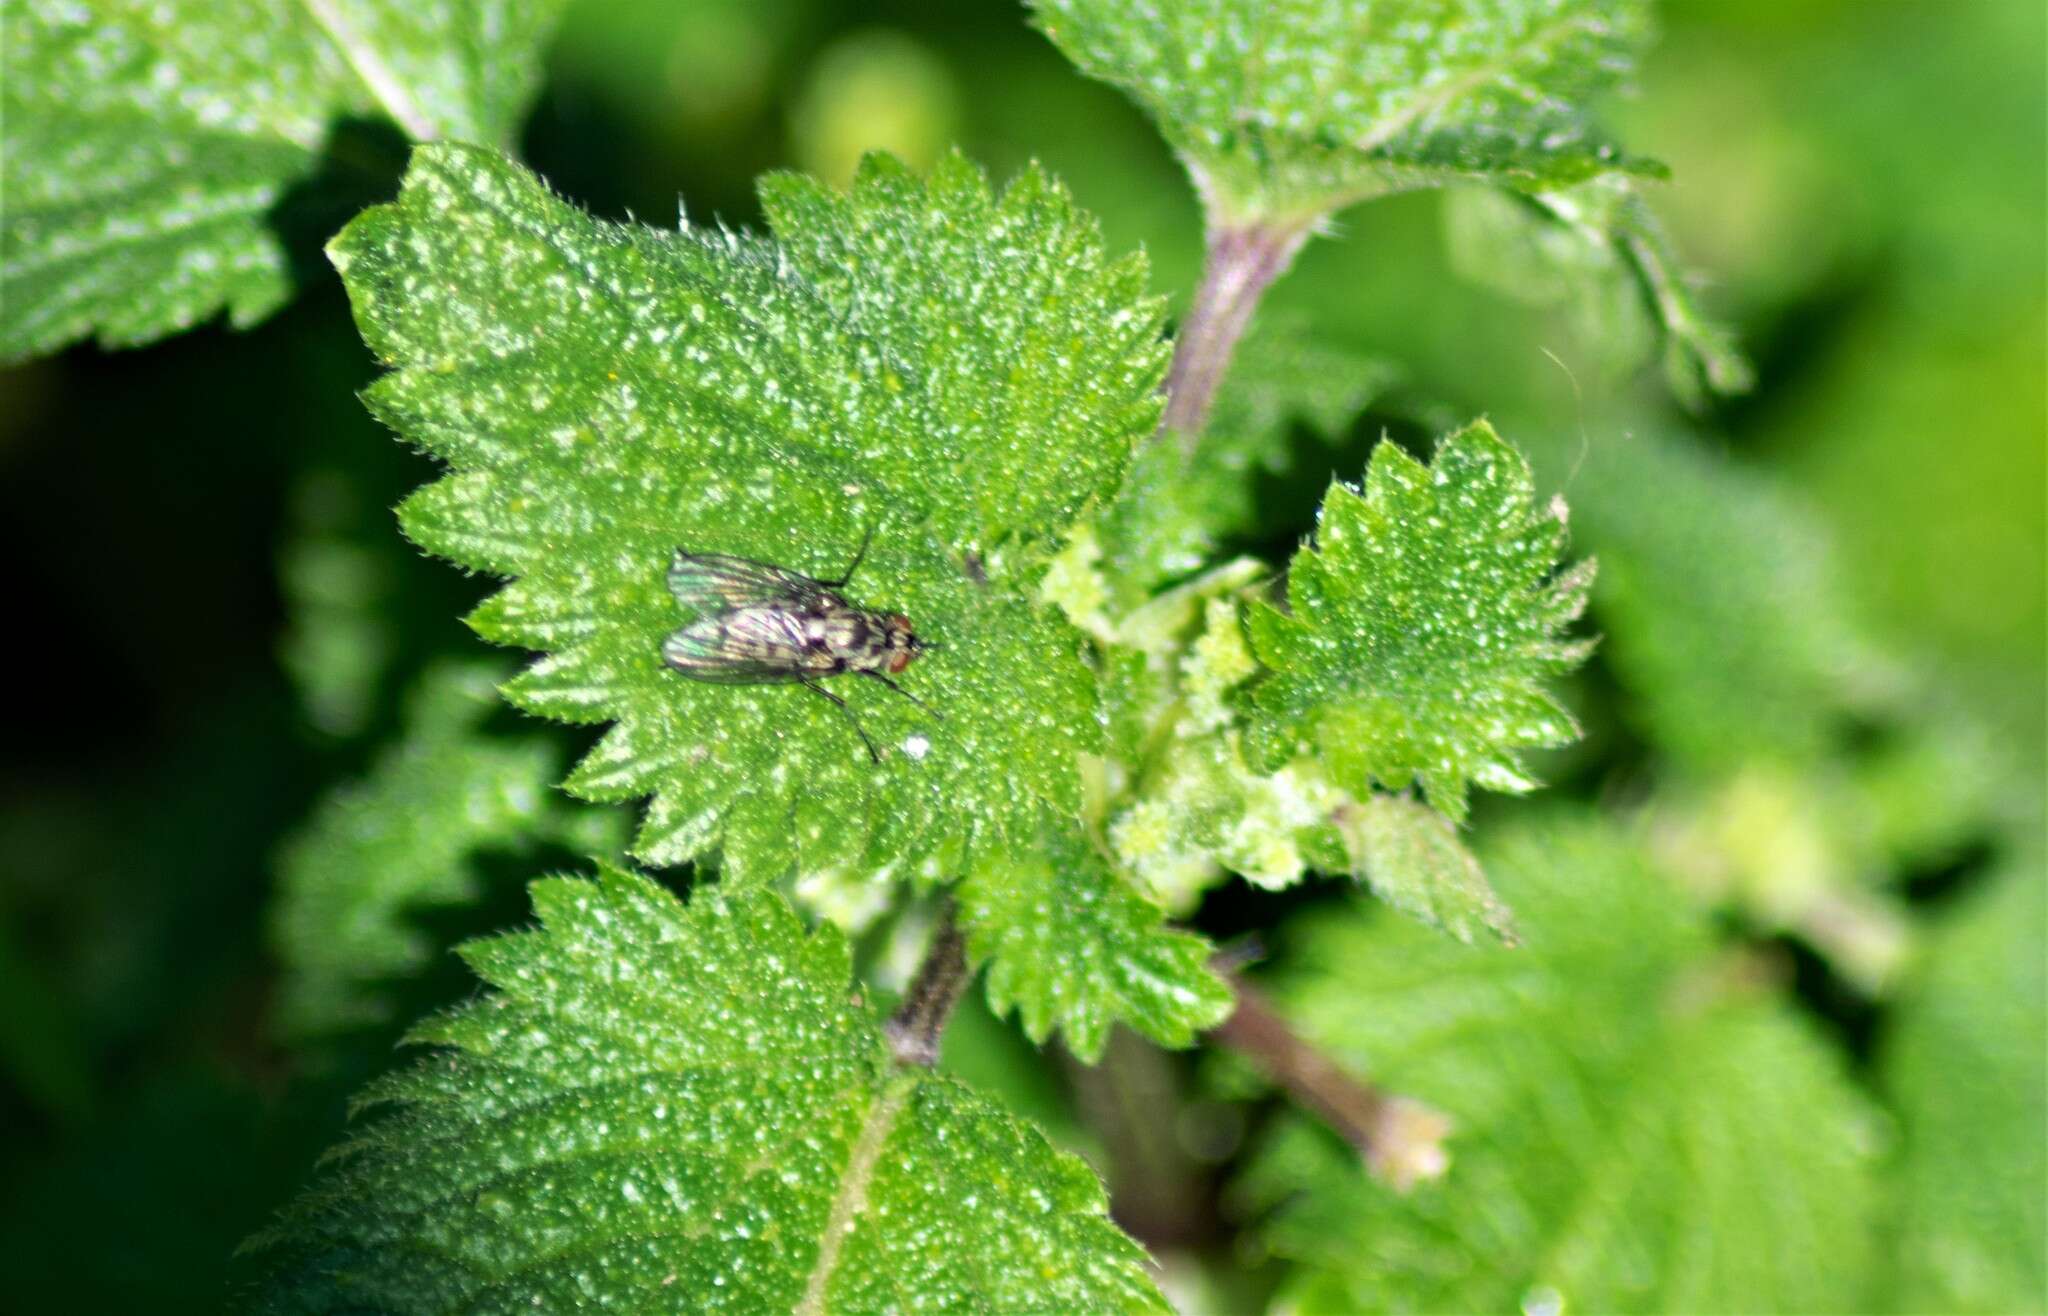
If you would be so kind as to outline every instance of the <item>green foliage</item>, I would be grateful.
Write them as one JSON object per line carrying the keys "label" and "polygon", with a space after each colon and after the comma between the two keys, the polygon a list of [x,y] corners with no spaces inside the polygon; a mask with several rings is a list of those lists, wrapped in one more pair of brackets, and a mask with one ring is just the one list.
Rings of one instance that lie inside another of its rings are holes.
{"label": "green foliage", "polygon": [[1512,916],[1490,887],[1478,861],[1460,839],[1448,818],[1408,797],[1375,794],[1337,809],[1335,818],[1355,873],[1364,878],[1374,895],[1401,912],[1443,929],[1460,941],[1470,943],[1485,934],[1513,945],[1516,941]]}
{"label": "green foliage", "polygon": [[346,737],[362,733],[372,713],[380,679],[392,657],[393,635],[380,605],[390,602],[382,561],[362,543],[339,535],[305,534],[288,543],[279,554],[278,575],[291,612],[290,624],[279,644],[279,661],[297,688],[311,724],[332,735]]}
{"label": "green foliage", "polygon": [[539,54],[562,0],[311,0],[287,6],[259,0],[93,0],[84,4],[23,0],[6,11],[0,103],[0,189],[8,198],[0,228],[0,361],[49,352],[90,334],[107,346],[137,345],[192,326],[224,309],[237,328],[257,323],[289,299],[295,280],[294,263],[353,210],[389,185],[374,125],[391,125],[416,140],[446,137],[507,144],[537,84]]}
{"label": "green foliage", "polygon": [[762,186],[763,207],[789,275],[822,296],[824,306],[857,333],[858,351],[885,363],[862,384],[913,395],[913,432],[814,437],[826,450],[855,463],[890,496],[916,505],[940,541],[981,555],[990,581],[1027,579],[1026,563],[1006,540],[1054,544],[1087,504],[1115,491],[1135,442],[1155,427],[1161,404],[1156,392],[1168,351],[1159,334],[1162,306],[1146,292],[1143,257],[1109,258],[1096,225],[1041,169],[1029,168],[998,196],[966,158],[953,153],[922,182],[889,156],[869,157],[846,196],[799,175],[771,175]]}
{"label": "green foliage", "polygon": [[[1132,581],[1107,560],[1092,532],[1083,532],[1054,565],[1045,589],[1102,642],[1111,765],[1088,818],[1101,820],[1105,859],[1170,909],[1187,910],[1203,890],[1231,872],[1268,889],[1293,884],[1311,867],[1360,876],[1395,907],[1468,940],[1479,933],[1512,940],[1512,920],[1445,819],[1418,802],[1373,794],[1370,777],[1391,780],[1394,770],[1342,779],[1343,761],[1299,753],[1304,746],[1261,722],[1260,699],[1290,675],[1305,687],[1292,696],[1306,725],[1353,697],[1323,670],[1304,683],[1279,660],[1287,653],[1319,653],[1319,644],[1287,636],[1260,655],[1277,667],[1244,701],[1235,692],[1261,672],[1240,613],[1240,596],[1260,570],[1249,560],[1224,565],[1133,606],[1121,605]],[[1464,631],[1439,645],[1439,670],[1475,666],[1455,652],[1458,643],[1483,653],[1494,640],[1494,617],[1506,611],[1515,626],[1549,606],[1561,625],[1578,606],[1584,577],[1549,579],[1561,541],[1552,522],[1531,517],[1528,469],[1490,430],[1475,429],[1447,440],[1440,466],[1469,512],[1490,497],[1489,520],[1469,515],[1455,527],[1407,507],[1379,514],[1388,559],[1405,572],[1406,528],[1419,524],[1439,541],[1413,572],[1435,591],[1472,586],[1480,598],[1454,600]],[[1220,414],[1234,423],[1222,436],[1250,460],[1285,461],[1286,446],[1275,441],[1290,416],[1307,413],[1324,429],[1341,424],[1361,396],[1324,371],[1281,369],[1277,354]],[[1420,591],[1390,587],[1348,564],[1340,575],[1295,577],[1348,609],[1363,599],[1404,608],[1450,608]],[[1199,461],[1186,488],[1233,486],[1249,502],[1244,463],[1232,472]],[[1425,715],[1482,704],[1462,689],[1408,698]],[[1112,542],[1139,521],[1121,514],[1134,493],[1129,489],[1102,529]],[[1573,654],[1544,630],[1529,632],[1525,653]],[[1390,446],[1375,468],[1384,505],[1395,458],[1422,471]],[[1073,975],[1048,945],[1037,974],[1063,983]],[[1479,674],[1503,684],[1534,666],[1510,653],[1507,667]],[[1374,618],[1383,635],[1419,634],[1407,616]],[[1403,655],[1358,679],[1369,690],[1384,670],[1416,670]],[[1370,628],[1335,622],[1345,636],[1370,643]],[[1521,479],[1501,482],[1487,466],[1507,462]],[[1253,753],[1246,754],[1244,722],[1250,721]],[[1270,609],[1255,609],[1254,637]]]}
{"label": "green foliage", "polygon": [[[1587,569],[1552,578],[1562,540],[1558,514],[1534,516],[1527,464],[1481,425],[1446,439],[1435,477],[1389,444],[1376,456],[1364,498],[1336,488],[1325,508],[1325,553],[1304,552],[1293,573],[1294,615],[1255,604],[1247,627],[1238,597],[1259,572],[1254,562],[1227,564],[1110,617],[1129,585],[1092,537],[1078,537],[1048,578],[1047,590],[1103,641],[1115,792],[1101,811],[1113,859],[1169,908],[1184,909],[1226,872],[1271,889],[1295,883],[1310,867],[1361,877],[1394,906],[1467,940],[1480,932],[1512,940],[1512,920],[1445,819],[1416,801],[1375,794],[1374,782],[1402,787],[1421,776],[1441,809],[1461,815],[1468,780],[1504,781],[1491,766],[1520,745],[1541,741],[1518,716],[1572,726],[1537,682],[1581,652],[1554,639],[1583,599]],[[1358,399],[1324,373],[1265,370],[1220,415],[1245,422],[1236,434],[1271,434],[1302,411],[1335,426]],[[1187,488],[1234,483],[1245,500],[1245,471],[1201,466]],[[1142,521],[1122,513],[1132,489],[1103,525],[1112,543]],[[1444,762],[1468,764],[1464,774],[1423,771]],[[1282,443],[1262,455],[1285,461]]]}
{"label": "green foliage", "polygon": [[1355,419],[1394,383],[1398,371],[1388,362],[1328,343],[1311,333],[1303,320],[1282,315],[1258,320],[1240,342],[1213,403],[1205,430],[1191,456],[1172,443],[1153,444],[1139,454],[1119,495],[1097,521],[1105,574],[1117,603],[1129,609],[1164,582],[1183,577],[1212,561],[1221,542],[1256,533],[1260,523],[1260,481],[1317,465],[1323,453],[1298,442],[1303,433],[1330,445],[1342,438]]}
{"label": "green foliage", "polygon": [[[1598,551],[1602,569],[1592,599],[1607,662],[1622,689],[1621,712],[1671,769],[1651,808],[1660,857],[1698,896],[1739,911],[1757,927],[1798,935],[1861,991],[1888,991],[1912,950],[1911,911],[1891,887],[1901,870],[1948,863],[1993,821],[1999,780],[2014,770],[2000,740],[1959,715],[1949,683],[1917,675],[1871,635],[1854,605],[1827,527],[1787,489],[1692,439],[1652,427],[1586,445],[1556,440],[1550,466],[1573,465],[1577,534]],[[1855,742],[1858,726],[1879,731]]]}
{"label": "green foliage", "polygon": [[1297,425],[1327,443],[1340,439],[1356,417],[1392,385],[1399,373],[1394,364],[1330,342],[1316,333],[1306,317],[1276,311],[1259,319],[1235,347],[1228,373],[1217,391],[1189,477],[1215,483],[1217,496],[1244,499],[1232,509],[1246,520],[1230,523],[1229,529],[1248,528],[1253,510],[1245,486],[1257,472],[1283,473],[1298,464],[1293,432]]}
{"label": "green foliage", "polygon": [[[776,176],[761,187],[766,227],[603,225],[506,160],[560,0],[30,0],[0,7],[0,359],[256,322],[351,212],[391,197],[409,138],[425,150],[397,205],[367,214],[333,249],[375,353],[393,366],[370,402],[444,473],[403,511],[426,549],[508,582],[472,619],[488,639],[541,652],[514,700],[558,720],[612,725],[573,781],[597,800],[652,801],[640,852],[693,863],[688,909],[647,879],[544,880],[539,926],[470,950],[498,990],[426,1026],[435,1055],[378,1086],[357,1134],[267,1243],[275,1310],[1159,1310],[1141,1252],[1107,1221],[1100,1189],[1021,1117],[1098,1149],[1175,1297],[1193,1309],[2048,1312],[2038,6],[1688,6],[1643,118],[1687,160],[1686,229],[1718,248],[1742,306],[1795,350],[1731,438],[1753,462],[1641,425],[1603,379],[1544,456],[1604,567],[1562,567],[1562,509],[1483,425],[1447,440],[1432,468],[1389,447],[1328,495],[1318,545],[1281,564],[1233,554],[1294,536],[1300,497],[1386,386],[1389,368],[1336,346],[1370,341],[1419,391],[1520,416],[1560,412],[1532,317],[1432,286],[1425,208],[1390,207],[1349,255],[1322,251],[1294,326],[1252,303],[1335,211],[1401,189],[1447,186],[1453,262],[1512,297],[1561,309],[1616,375],[1659,353],[1679,400],[1738,391],[1750,380],[1730,331],[1712,321],[1657,218],[1646,178],[1595,126],[1602,98],[1630,78],[1649,0],[1033,0],[1041,26],[1162,126],[1203,192],[1211,263],[1186,323],[1176,434],[1160,424],[1159,312],[1091,222],[1036,168],[995,189],[954,156],[925,177],[854,160],[880,134],[931,161],[972,90],[976,132],[1008,159],[1037,148],[1180,265],[1197,237],[1106,90],[1002,39],[895,11],[889,32],[849,30],[843,5],[771,0],[579,5],[580,57],[532,138],[599,213],[744,213],[748,178],[777,140],[846,192]],[[221,1244],[329,1136],[332,1072],[287,1084],[247,1038],[250,988],[269,985],[247,885],[312,777],[374,721],[377,694],[439,608],[364,551],[309,475],[382,507],[390,485],[331,409],[364,368],[315,315],[236,341],[0,377],[0,488],[33,551],[22,590],[35,654],[56,655],[0,804],[0,1106],[34,1109],[38,1134],[0,1177],[0,1260],[20,1310],[150,1310],[219,1305]],[[508,859],[539,872],[555,851],[623,846],[624,810],[574,808],[552,794],[569,736],[489,727],[495,678],[442,669],[364,780],[328,798],[281,857],[272,1023],[294,1043],[388,1021],[431,990],[431,930]],[[822,699],[794,687],[691,685],[660,662],[660,640],[693,618],[663,586],[676,546],[740,553],[826,577],[874,535],[847,593],[937,644],[903,683],[930,711],[857,678],[833,681],[884,761]],[[1092,1058],[1117,1024],[1188,1046],[1230,1006],[1207,944],[1166,911],[1271,943],[1271,912],[1319,899],[1301,937],[1277,939],[1277,999],[1309,1045],[1269,1021],[1217,1037],[1193,1092],[1136,1046],[1062,1083],[1045,1040]],[[944,883],[987,977],[948,1035],[948,1079],[905,1070],[876,1008]],[[1627,823],[1580,819],[1496,835],[1469,789],[1525,789],[1524,751],[1575,732],[1552,689],[1584,649],[1565,637],[1588,594],[1613,658],[1582,689],[1597,730],[1565,763],[1575,789]],[[1302,891],[1282,900],[1218,892],[1351,875],[1404,919]],[[1874,1121],[1818,1021],[1878,1032],[1857,1070],[1888,1104]],[[1228,1240],[1208,1235],[1211,1182],[1238,1181],[1257,1216]],[[882,934],[804,933],[776,892]],[[1942,662],[1918,676],[1871,638],[1895,632]],[[1276,1138],[1242,1144],[1238,1122],[1291,1099]],[[38,452],[83,435],[90,478]]]}
{"label": "green foliage", "polygon": [[1345,1065],[1453,1117],[1449,1174],[1404,1196],[1371,1181],[1353,1154],[1321,1132],[1295,1124],[1264,1151],[1245,1185],[1249,1200],[1277,1208],[1264,1229],[1270,1248],[1300,1265],[1286,1295],[1301,1312],[1558,1310],[1799,1312],[1865,1310],[1876,1207],[1872,1113],[1845,1080],[1840,1063],[1630,845],[1605,825],[1584,819],[1529,828],[1488,853],[1488,867],[1523,924],[1525,948],[1463,947],[1404,922],[1333,916],[1310,925],[1288,967],[1278,995],[1305,1034]]}
{"label": "green foliage", "polygon": [[1074,1054],[1091,1062],[1099,1057],[1112,1023],[1123,1022],[1166,1046],[1185,1047],[1228,1015],[1233,1001],[1227,987],[1206,965],[1212,949],[1206,939],[1166,928],[1162,911],[1140,894],[1079,835],[1050,829],[1036,845],[1012,854],[984,855],[959,888],[959,914],[972,959],[987,962],[987,991],[991,1008],[1001,1015],[1015,1007],[1027,1036],[1042,1043],[1057,1025]]}
{"label": "green foliage", "polygon": [[1604,652],[1630,695],[1631,709],[1646,737],[1691,769],[1716,770],[1759,757],[1811,761],[1834,744],[1844,714],[1871,711],[1889,682],[1888,662],[1856,624],[1826,531],[1803,505],[1753,471],[1711,455],[1697,444],[1651,431],[1610,438],[1589,451],[1574,477],[1580,534],[1600,552],[1601,570],[1593,602],[1607,640]]}
{"label": "green foliage", "polygon": [[1554,189],[1618,169],[1654,173],[1655,166],[1624,156],[1592,128],[1586,105],[1625,78],[1648,28],[1642,0],[1199,0],[1167,6],[1134,6],[1115,0],[1035,0],[1039,25],[1084,72],[1122,88],[1150,113],[1190,171],[1215,223],[1298,222],[1372,196],[1459,179],[1479,179],[1527,190]]}
{"label": "green foliage", "polygon": [[528,853],[539,840],[607,850],[610,814],[561,804],[550,791],[564,764],[560,750],[543,737],[503,738],[486,735],[481,724],[498,704],[495,686],[505,673],[492,666],[446,665],[428,671],[408,701],[403,738],[380,758],[364,779],[331,793],[282,852],[278,866],[279,892],[271,923],[271,943],[285,969],[272,1022],[281,1035],[306,1041],[357,1027],[393,1022],[392,985],[419,973],[442,948],[409,918],[430,907],[468,904],[479,895],[472,859],[480,852]]}
{"label": "green foliage", "polygon": [[1745,393],[1754,383],[1753,372],[1729,328],[1711,319],[1698,304],[1694,287],[1661,223],[1640,195],[1636,180],[1620,175],[1607,175],[1567,189],[1519,194],[1477,187],[1452,191],[1445,213],[1453,262],[1466,276],[1515,298],[1538,305],[1567,304],[1583,340],[1593,345],[1614,373],[1630,372],[1654,355],[1661,339],[1665,375],[1676,396],[1696,410],[1710,394]]}
{"label": "green foliage", "polygon": [[397,636],[389,615],[396,593],[390,556],[406,550],[381,536],[374,545],[362,527],[372,511],[368,496],[339,474],[327,470],[302,481],[292,494],[292,526],[278,553],[277,574],[287,622],[278,644],[278,661],[292,681],[311,724],[333,737],[354,737],[365,730],[375,710],[378,691],[396,654]]}
{"label": "green foliage", "polygon": [[1314,762],[1303,758],[1264,772],[1245,761],[1234,693],[1259,670],[1246,639],[1241,615],[1242,595],[1265,571],[1252,559],[1237,559],[1160,594],[1120,619],[1104,652],[1111,734],[1110,757],[1102,775],[1104,789],[1091,799],[1090,823],[1099,822],[1117,864],[1156,899],[1180,913],[1192,908],[1201,892],[1231,872],[1270,890],[1300,881],[1314,855],[1327,867],[1343,868],[1345,860],[1329,819],[1348,801]]}
{"label": "green foliage", "polygon": [[2048,929],[2042,857],[2036,848],[2011,857],[1985,890],[1941,930],[1918,977],[1906,993],[1883,1055],[1882,1077],[1897,1110],[1903,1142],[1903,1185],[1890,1308],[1900,1312],[2022,1313],[2048,1310],[2048,1161],[2041,1132],[2048,1124],[2048,983],[2042,952]]}
{"label": "green foliage", "polygon": [[1593,577],[1590,560],[1556,575],[1565,536],[1562,502],[1538,512],[1527,462],[1482,422],[1447,437],[1427,468],[1387,441],[1376,450],[1361,494],[1333,484],[1320,515],[1316,546],[1297,553],[1288,576],[1288,611],[1257,605],[1247,621],[1253,649],[1271,673],[1252,688],[1251,753],[1272,769],[1302,748],[1314,751],[1338,786],[1361,798],[1377,783],[1397,791],[1419,781],[1432,804],[1455,822],[1465,817],[1469,784],[1516,792],[1534,787],[1516,758],[1520,749],[1565,744],[1577,736],[1577,725],[1542,683],[1582,662],[1589,646],[1558,637],[1582,609]]}
{"label": "green foliage", "polygon": [[1088,1169],[958,1081],[893,1066],[870,1008],[860,1004],[844,939],[828,928],[808,937],[782,899],[769,893],[700,892],[687,907],[645,878],[606,868],[596,882],[553,878],[532,885],[540,928],[470,945],[464,955],[498,992],[419,1027],[413,1038],[445,1049],[373,1086],[363,1104],[378,1113],[262,1243],[275,1269],[264,1309],[281,1312],[513,1310],[866,1311],[1165,1310],[1137,1248],[1107,1220],[1103,1192]]}
{"label": "green foliage", "polygon": [[1910,952],[1910,923],[1905,905],[1880,885],[1893,873],[1878,801],[1859,780],[1832,761],[1819,766],[1754,764],[1710,785],[1666,786],[1648,809],[1649,827],[1660,861],[1700,902],[1737,914],[1758,930],[1800,937],[1848,982],[1872,996],[1889,989]]}
{"label": "green foliage", "polygon": [[1280,889],[1298,882],[1312,865],[1334,872],[1346,866],[1328,822],[1350,802],[1310,761],[1296,761],[1271,772],[1260,772],[1245,763],[1236,735],[1221,733],[1177,739],[1149,763],[1136,799],[1118,814],[1110,834],[1117,854],[1157,897],[1179,910],[1191,909],[1199,892],[1227,872],[1265,889]]}
{"label": "green foliage", "polygon": [[2023,778],[2002,737],[1945,707],[1940,696],[1922,691],[1913,702],[1912,721],[1887,730],[1870,745],[1809,759],[1774,760],[1761,755],[1723,774],[1666,784],[1652,800],[1648,813],[1658,859],[1700,899],[1739,911],[1753,927],[1798,935],[1846,980],[1872,996],[1889,993],[1910,963],[1916,927],[1909,895],[1897,888],[1900,873],[1937,871],[1967,860],[1972,844],[1994,830],[2028,828],[2011,814],[2012,783]]}
{"label": "green foliage", "polygon": [[[402,523],[418,544],[462,564],[515,579],[471,618],[487,639],[551,651],[507,690],[522,708],[561,720],[617,722],[568,783],[593,800],[655,796],[635,848],[651,862],[672,863],[721,849],[726,872],[743,880],[854,861],[934,877],[957,872],[975,846],[1035,835],[1039,808],[1078,812],[1077,753],[1100,744],[1093,677],[1078,633],[1036,600],[1037,553],[1092,499],[1114,489],[1131,448],[1156,425],[1164,350],[1138,258],[1107,259],[1094,226],[1046,176],[1031,169],[998,194],[957,155],[919,183],[888,159],[871,160],[846,198],[786,177],[764,188],[773,237],[601,224],[554,198],[533,175],[489,152],[443,145],[419,152],[399,202],[366,213],[332,246],[367,342],[396,369],[366,394],[375,413],[454,469],[405,503]],[[663,582],[674,549],[738,553],[825,578],[840,572],[870,527],[874,545],[847,594],[860,604],[909,614],[922,636],[945,645],[901,678],[931,714],[869,682],[839,682],[854,712],[886,752],[875,766],[837,710],[801,686],[704,686],[663,668],[661,640],[685,620]]]}

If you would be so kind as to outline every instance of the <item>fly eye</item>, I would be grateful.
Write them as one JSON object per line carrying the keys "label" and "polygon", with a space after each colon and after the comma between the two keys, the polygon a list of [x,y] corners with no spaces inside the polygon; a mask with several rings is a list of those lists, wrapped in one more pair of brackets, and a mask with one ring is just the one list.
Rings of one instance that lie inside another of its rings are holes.
{"label": "fly eye", "polygon": [[912,628],[912,623],[906,615],[898,613],[889,615],[888,621],[893,629],[909,632]]}

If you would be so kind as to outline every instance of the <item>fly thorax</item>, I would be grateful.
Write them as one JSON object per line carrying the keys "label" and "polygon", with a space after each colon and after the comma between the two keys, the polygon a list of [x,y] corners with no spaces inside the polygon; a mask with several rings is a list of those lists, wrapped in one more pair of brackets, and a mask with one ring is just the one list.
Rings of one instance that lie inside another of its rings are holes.
{"label": "fly thorax", "polygon": [[874,638],[867,618],[857,612],[849,610],[835,610],[812,619],[814,642],[821,643],[826,650],[856,666],[863,666],[868,651],[874,647]]}

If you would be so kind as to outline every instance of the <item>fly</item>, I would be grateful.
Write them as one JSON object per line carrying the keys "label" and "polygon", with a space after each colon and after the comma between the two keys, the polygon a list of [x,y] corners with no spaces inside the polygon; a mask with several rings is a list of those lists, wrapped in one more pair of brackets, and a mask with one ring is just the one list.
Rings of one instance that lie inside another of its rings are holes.
{"label": "fly", "polygon": [[663,645],[664,662],[689,679],[715,684],[738,685],[796,683],[830,701],[848,719],[877,765],[881,754],[844,699],[818,683],[848,673],[876,680],[930,714],[940,716],[894,681],[921,653],[939,646],[917,637],[907,616],[858,608],[840,594],[862,562],[873,536],[872,526],[852,561],[839,577],[826,581],[745,557],[678,550],[668,571],[668,586],[680,605],[700,615],[667,638]]}

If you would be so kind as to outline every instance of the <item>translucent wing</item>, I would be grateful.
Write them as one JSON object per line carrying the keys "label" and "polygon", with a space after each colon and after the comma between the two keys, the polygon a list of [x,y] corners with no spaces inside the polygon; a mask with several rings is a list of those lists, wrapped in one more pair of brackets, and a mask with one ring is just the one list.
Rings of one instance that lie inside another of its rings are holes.
{"label": "translucent wing", "polygon": [[693,680],[713,684],[743,685],[799,682],[808,676],[802,668],[758,658],[738,657],[718,639],[687,627],[671,634],[663,644],[663,658],[668,667]]}
{"label": "translucent wing", "polygon": [[678,550],[668,572],[668,586],[681,606],[701,614],[760,607],[804,607],[822,604],[844,606],[843,601],[813,578],[749,558],[720,554],[694,554]]}
{"label": "translucent wing", "polygon": [[717,611],[673,632],[663,644],[663,657],[668,666],[691,679],[719,684],[756,684],[800,681],[816,673],[814,656],[805,646],[800,614],[783,604]]}

